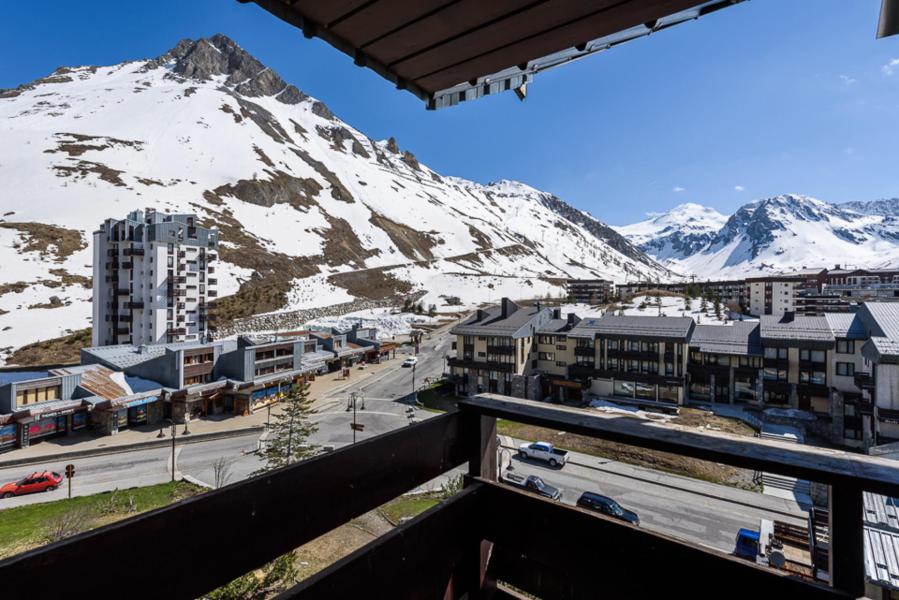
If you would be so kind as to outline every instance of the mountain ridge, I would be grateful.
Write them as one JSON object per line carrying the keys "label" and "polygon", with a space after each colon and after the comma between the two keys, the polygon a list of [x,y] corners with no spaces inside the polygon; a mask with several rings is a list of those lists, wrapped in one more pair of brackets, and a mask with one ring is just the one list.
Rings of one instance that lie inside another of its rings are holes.
{"label": "mountain ridge", "polygon": [[[377,142],[336,117],[325,104],[291,85],[223,34],[198,40],[182,40],[159,57],[107,66],[61,67],[48,76],[0,93],[0,134],[9,142],[0,149],[0,175],[7,184],[0,192],[4,213],[0,218],[0,359],[24,344],[89,326],[90,233],[107,217],[122,218],[131,210],[152,207],[166,212],[196,212],[203,224],[220,228],[219,314],[225,320],[261,313],[416,294],[427,304],[446,306],[458,296],[468,306],[503,296],[530,297],[559,294],[567,277],[666,278],[672,274],[610,227],[552,194],[510,180],[484,184],[436,173],[393,139]],[[56,228],[78,243],[61,244],[61,235]]]}
{"label": "mountain ridge", "polygon": [[872,268],[899,261],[899,198],[835,204],[800,194],[782,194],[752,201],[739,207],[717,228],[713,220],[704,222],[693,239],[696,245],[678,244],[685,236],[678,230],[690,227],[677,208],[634,224],[615,228],[638,247],[670,268],[682,274],[711,278],[741,277],[814,266],[853,265]]}

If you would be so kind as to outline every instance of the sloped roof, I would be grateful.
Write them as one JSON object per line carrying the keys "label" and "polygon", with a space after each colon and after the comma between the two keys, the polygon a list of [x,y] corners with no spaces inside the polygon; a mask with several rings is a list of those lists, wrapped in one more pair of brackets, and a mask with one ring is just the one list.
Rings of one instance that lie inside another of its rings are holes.
{"label": "sloped roof", "polygon": [[764,315],[760,316],[760,331],[762,340],[766,341],[805,342],[831,343],[835,341],[834,335],[826,318],[822,316],[810,316],[800,315],[789,317],[785,316]]}
{"label": "sloped roof", "polygon": [[426,102],[429,109],[437,108],[515,88],[529,82],[536,73],[736,4],[743,0],[642,0],[638,1],[600,0],[593,2],[525,2],[514,0],[475,1],[420,0],[412,3],[383,0],[337,0],[325,3],[319,0],[252,0],[277,17],[301,29],[306,37],[319,37],[352,58],[357,65],[368,67],[400,88],[409,91]]}
{"label": "sloped roof", "polygon": [[886,302],[866,302],[858,315],[871,330],[871,338],[863,347],[863,355],[870,360],[877,362],[899,362],[899,304]]}
{"label": "sloped roof", "polygon": [[738,355],[761,355],[762,351],[760,331],[760,326],[758,322],[744,322],[738,321],[728,325],[698,325],[694,328],[688,345],[697,349],[701,352],[710,353]]}
{"label": "sloped roof", "polygon": [[687,317],[641,316],[622,316],[607,314],[598,319],[592,318],[583,320],[571,330],[570,335],[574,337],[591,337],[595,335],[632,336],[649,338],[687,340],[694,326],[693,318]]}
{"label": "sloped roof", "polygon": [[503,317],[502,305],[496,305],[480,310],[466,318],[463,322],[452,329],[450,333],[454,335],[506,336],[513,335],[535,318],[543,311],[548,309],[535,306],[522,307],[511,301],[508,307],[515,310]]}
{"label": "sloped roof", "polygon": [[826,313],[822,316],[827,320],[833,334],[837,338],[852,339],[856,340],[863,339],[867,339],[868,335],[866,328],[860,318],[854,313]]}

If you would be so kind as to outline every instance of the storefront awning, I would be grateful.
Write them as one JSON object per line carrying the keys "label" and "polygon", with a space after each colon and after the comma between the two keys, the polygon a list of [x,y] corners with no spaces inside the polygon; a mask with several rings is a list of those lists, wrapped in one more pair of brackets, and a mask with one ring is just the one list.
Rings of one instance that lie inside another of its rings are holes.
{"label": "storefront awning", "polygon": [[525,2],[513,0],[482,0],[397,2],[389,0],[337,0],[325,3],[319,0],[251,0],[274,15],[300,29],[307,38],[318,37],[352,57],[356,65],[368,67],[397,86],[423,99],[430,110],[512,89],[523,99],[530,81],[537,73],[736,4],[744,0],[597,0],[590,2]]}

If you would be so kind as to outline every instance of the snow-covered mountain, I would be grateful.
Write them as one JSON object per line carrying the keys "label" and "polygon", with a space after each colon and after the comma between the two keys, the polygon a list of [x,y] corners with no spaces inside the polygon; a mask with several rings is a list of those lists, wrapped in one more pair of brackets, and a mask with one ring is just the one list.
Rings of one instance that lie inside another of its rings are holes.
{"label": "snow-covered mountain", "polygon": [[328,305],[355,299],[425,293],[424,302],[442,305],[447,296],[457,296],[467,305],[504,296],[522,297],[558,293],[564,277],[664,278],[671,274],[612,229],[550,194],[509,180],[485,185],[436,173],[391,140],[376,142],[334,116],[326,105],[288,84],[228,38],[217,34],[210,39],[182,41],[161,57],[101,67],[60,68],[47,77],[0,93],[0,347],[6,350],[90,325],[90,235],[106,217],[120,218],[137,208],[198,212],[206,225],[220,227],[222,243],[219,282],[220,320],[255,313]]}
{"label": "snow-covered mountain", "polygon": [[649,214],[649,219],[631,225],[614,228],[640,248],[660,261],[675,260],[694,254],[707,246],[727,221],[727,217],[712,208],[693,203],[684,203],[666,212]]}
{"label": "snow-covered mountain", "polygon": [[899,199],[833,204],[803,195],[787,194],[752,202],[741,207],[716,229],[714,216],[704,219],[696,215],[721,215],[714,210],[692,205],[685,211],[682,206],[638,224],[615,228],[640,248],[680,274],[712,278],[739,277],[807,267],[832,267],[837,264],[861,267],[877,267],[899,263]]}

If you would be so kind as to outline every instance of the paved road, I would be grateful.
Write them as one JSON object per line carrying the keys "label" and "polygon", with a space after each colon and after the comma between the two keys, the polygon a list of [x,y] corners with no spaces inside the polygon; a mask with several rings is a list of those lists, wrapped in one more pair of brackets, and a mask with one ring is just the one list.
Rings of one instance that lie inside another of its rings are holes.
{"label": "paved road", "polygon": [[[641,519],[641,527],[726,552],[732,552],[737,531],[743,527],[758,529],[760,518],[783,519],[800,524],[800,520],[787,518],[781,513],[763,508],[765,499],[760,497],[756,506],[725,500],[652,482],[644,481],[582,465],[600,465],[605,460],[585,455],[571,453],[571,458],[581,464],[569,463],[559,470],[538,462],[513,456],[510,462],[516,474],[539,476],[547,483],[563,490],[562,502],[573,505],[584,491],[597,492],[614,498],[624,507],[635,511]],[[504,470],[510,463],[509,454],[503,454]],[[667,478],[669,483],[677,479]]]}
{"label": "paved road", "polygon": [[[394,399],[404,397],[412,392],[413,369],[400,366],[402,360],[412,353],[411,348],[405,347],[397,352],[396,366],[357,384],[353,384],[346,388],[332,392],[324,397],[329,398],[345,398],[353,391],[360,391],[368,398]],[[418,355],[419,360],[414,370],[416,388],[420,387],[427,378],[436,378],[442,375],[445,364],[444,357],[451,352],[451,335],[445,330],[424,339]]]}

